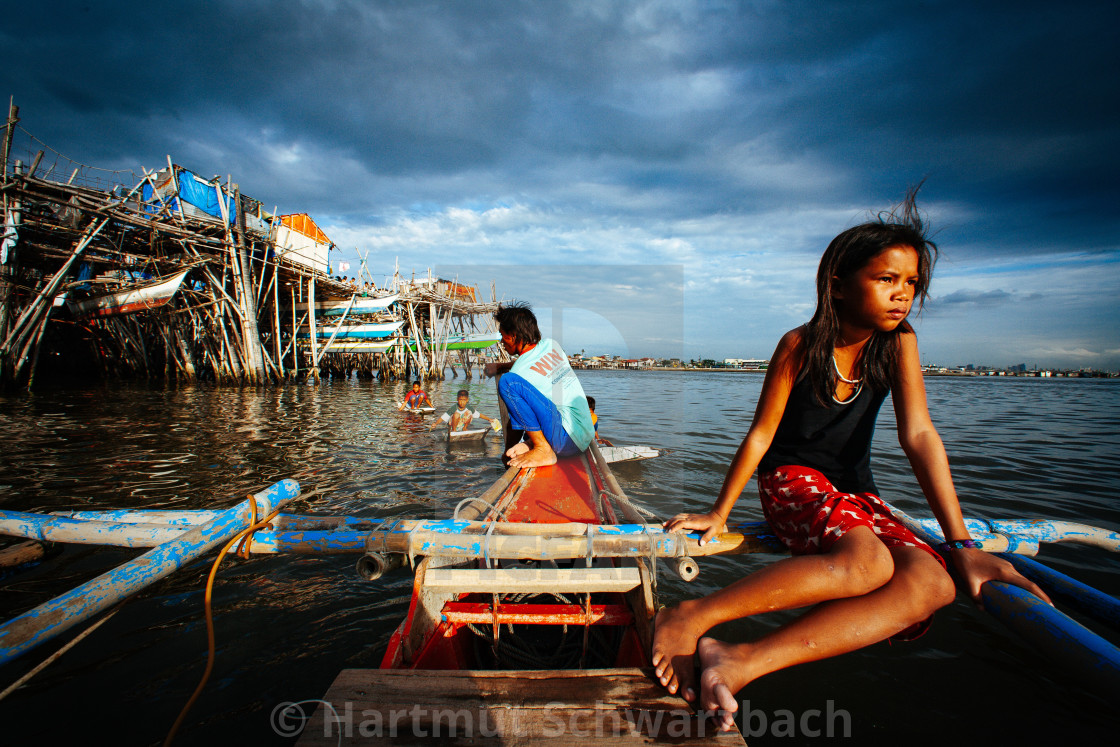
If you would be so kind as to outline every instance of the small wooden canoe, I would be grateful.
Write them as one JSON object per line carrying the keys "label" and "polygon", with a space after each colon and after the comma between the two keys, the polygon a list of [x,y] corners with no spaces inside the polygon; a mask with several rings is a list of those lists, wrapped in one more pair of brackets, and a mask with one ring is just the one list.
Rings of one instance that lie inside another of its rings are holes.
{"label": "small wooden canoe", "polygon": [[659,453],[657,450],[646,446],[614,446],[603,446],[599,447],[605,462],[612,463],[641,460],[658,457]]}
{"label": "small wooden canoe", "polygon": [[458,431],[448,431],[448,440],[452,443],[482,441],[490,430],[488,426],[483,428],[477,428]]}

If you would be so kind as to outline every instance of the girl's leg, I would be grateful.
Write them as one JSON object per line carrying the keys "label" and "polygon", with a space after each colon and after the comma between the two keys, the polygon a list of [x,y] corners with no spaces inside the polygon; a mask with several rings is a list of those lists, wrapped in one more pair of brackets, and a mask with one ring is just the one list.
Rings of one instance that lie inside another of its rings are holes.
{"label": "girl's leg", "polygon": [[863,595],[886,584],[893,577],[894,565],[891,553],[869,526],[856,526],[838,540],[826,553],[785,558],[769,565],[723,589],[703,598],[685,601],[676,607],[662,610],[657,616],[652,649],[652,662],[661,683],[672,693],[681,691],[686,700],[692,701],[693,658],[697,642],[702,635],[718,624],[760,613],[803,607],[830,600]]}
{"label": "girl's leg", "polygon": [[890,549],[896,570],[887,584],[865,595],[822,603],[794,621],[751,643],[727,644],[708,638],[701,639],[698,648],[702,665],[700,707],[706,710],[721,710],[722,727],[729,728],[737,707],[734,695],[753,680],[765,674],[797,664],[826,658],[858,649],[887,638],[928,617],[936,610],[952,602],[956,591],[952,579],[935,558],[926,551],[915,547],[898,547]]}

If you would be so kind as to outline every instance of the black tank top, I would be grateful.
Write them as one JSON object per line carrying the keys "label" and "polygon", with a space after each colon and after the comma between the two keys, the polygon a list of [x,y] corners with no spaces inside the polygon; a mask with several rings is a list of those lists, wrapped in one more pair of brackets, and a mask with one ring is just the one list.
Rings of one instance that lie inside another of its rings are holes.
{"label": "black tank top", "polygon": [[759,471],[766,472],[785,465],[797,465],[812,468],[824,474],[838,490],[855,493],[868,492],[878,495],[870,467],[870,446],[878,413],[887,391],[874,392],[865,386],[851,403],[842,405],[830,400],[823,407],[817,400],[807,375],[803,372],[793,386],[782,418],[770,447],[760,462]]}

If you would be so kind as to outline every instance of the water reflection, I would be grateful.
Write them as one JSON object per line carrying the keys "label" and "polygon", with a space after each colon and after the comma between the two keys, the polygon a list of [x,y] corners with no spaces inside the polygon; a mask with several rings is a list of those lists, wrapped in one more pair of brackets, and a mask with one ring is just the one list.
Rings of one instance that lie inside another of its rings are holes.
{"label": "water reflection", "polygon": [[[408,385],[353,381],[253,389],[115,387],[2,398],[0,422],[6,441],[0,469],[0,507],[36,511],[76,508],[216,508],[286,476],[321,492],[294,510],[371,517],[446,517],[459,500],[482,493],[500,474],[500,439],[492,434],[481,445],[452,445],[428,427],[434,416],[407,416],[395,409]],[[278,701],[320,697],[340,668],[375,666],[406,607],[412,579],[406,572],[369,585],[353,573],[354,556],[266,557],[230,561],[220,574],[215,599],[219,647],[218,670],[183,736],[183,743],[244,738],[256,743],[275,739],[266,717]],[[948,448],[959,492],[970,514],[995,518],[1030,515],[1120,527],[1120,509],[1113,497],[1120,478],[1120,387],[1116,382],[928,379],[931,412]],[[941,613],[928,638],[910,646],[880,647],[773,676],[751,696],[757,708],[820,709],[828,697],[855,714],[854,733],[860,744],[893,742],[913,729],[904,710],[886,713],[880,704],[944,680],[947,705],[930,705],[930,716],[978,730],[959,711],[993,698],[1008,708],[1033,710],[1038,734],[1060,721],[1083,737],[1115,728],[1115,718],[1095,694],[1059,678],[1048,663],[963,602]],[[63,734],[53,715],[63,703],[86,735],[129,735],[129,741],[159,742],[197,681],[206,649],[200,593],[208,564],[199,561],[132,601],[105,627],[2,704],[11,738]],[[668,452],[654,461],[619,465],[615,472],[628,494],[661,516],[709,507],[749,423],[762,381],[758,375],[594,372],[581,375],[586,391],[597,398],[602,434],[618,443],[651,445]],[[135,552],[68,547],[53,561],[4,581],[0,607],[7,618],[124,561]],[[885,498],[908,510],[925,513],[924,500],[897,443],[889,399],[875,438],[874,471]],[[709,559],[694,585],[663,574],[659,586],[665,603],[712,591],[773,559],[760,556]],[[1053,564],[1117,595],[1120,563],[1104,553],[1061,547],[1045,551]],[[722,634],[747,639],[782,622],[778,615],[728,625]],[[497,411],[491,381],[467,384],[478,410]],[[761,519],[753,480],[732,516],[737,520]],[[429,385],[436,405],[451,406],[462,379]],[[9,681],[42,658],[35,653],[4,670]],[[131,713],[125,727],[111,713]]]}

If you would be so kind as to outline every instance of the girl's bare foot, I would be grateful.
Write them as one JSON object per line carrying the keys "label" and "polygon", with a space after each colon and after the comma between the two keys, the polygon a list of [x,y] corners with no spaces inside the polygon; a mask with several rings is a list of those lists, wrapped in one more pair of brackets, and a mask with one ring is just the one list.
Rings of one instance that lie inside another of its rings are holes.
{"label": "girl's bare foot", "polygon": [[663,609],[658,612],[655,621],[651,661],[660,682],[671,693],[679,693],[688,702],[696,701],[696,693],[693,684],[695,669],[693,659],[697,649],[697,640],[703,631],[697,632],[690,623],[692,616],[687,612],[687,600],[677,607]]}
{"label": "girl's bare foot", "polygon": [[749,658],[746,654],[749,649],[747,644],[727,644],[705,636],[698,641],[697,648],[702,668],[699,707],[716,715],[722,731],[729,731],[734,726],[734,714],[739,708],[734,695],[751,681],[747,674]]}

